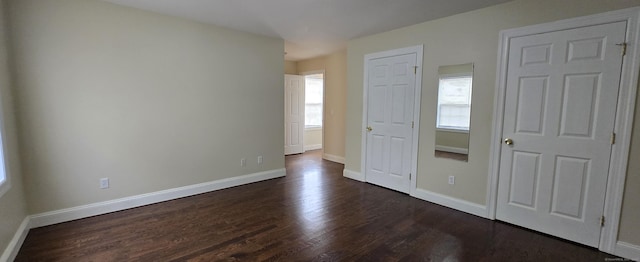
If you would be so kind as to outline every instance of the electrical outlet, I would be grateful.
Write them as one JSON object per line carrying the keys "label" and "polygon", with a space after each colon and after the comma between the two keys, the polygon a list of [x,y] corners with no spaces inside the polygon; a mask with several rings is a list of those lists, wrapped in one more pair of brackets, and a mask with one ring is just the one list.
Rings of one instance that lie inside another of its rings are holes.
{"label": "electrical outlet", "polygon": [[258,156],[257,158],[257,162],[258,164],[262,164],[263,162],[263,156]]}
{"label": "electrical outlet", "polygon": [[101,178],[100,181],[100,189],[105,189],[109,188],[109,178]]}
{"label": "electrical outlet", "polygon": [[455,176],[449,176],[448,178],[448,182],[450,185],[454,185],[455,183]]}
{"label": "electrical outlet", "polygon": [[241,166],[241,167],[245,167],[246,165],[246,159],[245,158],[241,158],[240,162]]}

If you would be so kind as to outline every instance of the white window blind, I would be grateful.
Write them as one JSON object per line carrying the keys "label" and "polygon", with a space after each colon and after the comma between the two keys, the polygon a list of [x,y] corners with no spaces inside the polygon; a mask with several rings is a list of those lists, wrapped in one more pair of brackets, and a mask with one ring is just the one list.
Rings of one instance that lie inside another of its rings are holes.
{"label": "white window blind", "polygon": [[437,128],[442,129],[448,129],[468,131],[470,123],[471,103],[472,77],[468,75],[453,75],[449,76],[441,76],[439,81],[437,119]]}
{"label": "white window blind", "polygon": [[323,75],[309,75],[305,77],[305,127],[307,128],[322,127],[323,107]]}

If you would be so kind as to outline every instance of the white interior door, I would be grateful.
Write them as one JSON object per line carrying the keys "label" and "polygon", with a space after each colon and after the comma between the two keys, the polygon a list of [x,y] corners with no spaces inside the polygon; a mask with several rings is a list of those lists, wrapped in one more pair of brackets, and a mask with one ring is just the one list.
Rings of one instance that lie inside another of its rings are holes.
{"label": "white interior door", "polygon": [[366,99],[367,107],[367,125],[365,171],[365,177],[367,182],[409,194],[410,188],[410,176],[412,160],[413,130],[412,123],[414,115],[414,99],[416,78],[415,69],[417,61],[417,53],[411,53],[368,60],[367,65],[368,70],[367,79],[367,95]]}
{"label": "white interior door", "polygon": [[303,141],[305,120],[304,113],[304,77],[296,75],[285,75],[285,93],[284,91],[285,99],[285,142],[284,149],[285,155],[303,153],[304,151],[304,143]]}
{"label": "white interior door", "polygon": [[622,48],[616,44],[625,42],[626,22],[611,23],[513,38],[509,43],[503,129],[503,140],[500,163],[497,211],[496,215],[498,219],[594,247],[598,246],[601,230],[600,220],[603,211],[621,72],[622,58]]}

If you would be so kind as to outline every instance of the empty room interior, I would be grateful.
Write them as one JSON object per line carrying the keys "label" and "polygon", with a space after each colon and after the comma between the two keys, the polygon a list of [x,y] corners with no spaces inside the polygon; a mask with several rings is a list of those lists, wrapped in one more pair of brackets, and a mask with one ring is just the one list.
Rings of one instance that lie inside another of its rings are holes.
{"label": "empty room interior", "polygon": [[547,261],[640,261],[640,112],[638,86],[640,67],[640,0],[423,0],[378,1],[88,0],[0,0],[0,261]]}

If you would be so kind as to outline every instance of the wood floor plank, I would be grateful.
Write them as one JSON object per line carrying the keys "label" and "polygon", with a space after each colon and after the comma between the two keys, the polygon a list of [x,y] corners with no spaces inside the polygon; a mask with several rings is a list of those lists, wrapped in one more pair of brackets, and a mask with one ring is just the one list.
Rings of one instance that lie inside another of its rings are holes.
{"label": "wood floor plank", "polygon": [[319,151],[286,157],[287,177],[270,180],[59,224],[33,229],[29,233],[15,261],[603,261],[607,258],[617,258],[594,249],[500,222],[488,220],[413,198],[404,194],[342,177],[343,165],[323,160]]}

